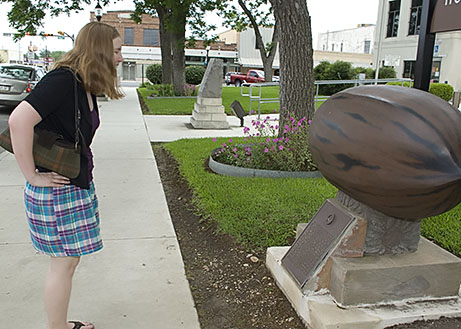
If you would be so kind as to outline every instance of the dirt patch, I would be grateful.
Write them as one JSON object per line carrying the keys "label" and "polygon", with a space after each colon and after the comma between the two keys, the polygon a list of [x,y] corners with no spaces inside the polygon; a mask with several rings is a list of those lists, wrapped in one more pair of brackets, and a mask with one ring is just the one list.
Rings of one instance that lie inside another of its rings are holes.
{"label": "dirt patch", "polygon": [[[274,281],[264,262],[265,255],[258,254],[239,245],[230,236],[217,233],[215,224],[196,215],[194,207],[191,203],[192,193],[186,181],[181,177],[175,160],[162,147],[155,147],[154,152],[175,230],[179,241],[188,279],[197,309],[202,329],[305,329],[304,325]],[[420,321],[407,325],[392,326],[392,329],[450,329],[461,328],[461,319],[442,319],[435,321]]]}

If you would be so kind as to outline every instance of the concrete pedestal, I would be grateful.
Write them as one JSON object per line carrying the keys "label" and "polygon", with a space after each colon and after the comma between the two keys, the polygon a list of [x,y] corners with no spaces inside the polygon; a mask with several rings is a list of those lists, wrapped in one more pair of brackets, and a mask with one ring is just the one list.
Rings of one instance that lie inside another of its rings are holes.
{"label": "concrete pedestal", "polygon": [[[459,296],[459,279],[461,273],[458,269],[458,277],[453,273],[459,264],[459,259],[443,250],[440,253],[440,248],[423,239],[419,248],[420,255],[410,254],[402,256],[388,256],[388,261],[375,267],[378,272],[383,271],[387,267],[394,267],[392,274],[396,271],[398,264],[408,266],[402,273],[412,274],[416,279],[419,275],[427,280],[428,285],[420,283],[424,280],[417,279],[406,283],[400,287],[409,291],[415,287],[427,287],[428,294],[421,294],[425,297],[405,299],[391,302],[356,306],[339,307],[334,298],[326,288],[315,292],[303,291],[281,265],[281,260],[290,247],[275,247],[267,249],[266,264],[277,283],[308,328],[317,329],[378,329],[402,323],[409,323],[419,320],[437,319],[441,317],[461,317],[461,300]],[[344,258],[339,261],[334,260],[331,285],[337,297],[352,301],[352,297],[357,298],[360,290],[362,295],[375,294],[372,289],[382,290],[381,295],[386,293],[386,284],[373,288],[369,286],[362,286],[360,279],[353,279],[360,273],[373,282],[374,272],[363,273],[370,270],[370,265],[347,265],[343,262],[360,261],[360,258]],[[455,296],[451,295],[445,298],[431,296],[436,289],[442,289],[447,293],[451,294],[454,288],[454,282],[448,283],[446,271],[430,274],[437,266],[441,266],[456,277],[450,277],[458,283],[458,291]],[[396,297],[399,293],[395,290],[401,282],[397,284],[391,273],[387,282],[394,280],[394,284],[390,289]],[[333,288],[342,281],[346,289]],[[428,267],[424,268],[424,260],[427,253]],[[376,277],[375,281],[384,280],[382,276]],[[405,259],[397,259],[404,256],[410,264],[405,264]],[[364,257],[363,259],[379,257]],[[400,281],[405,276],[400,276]]]}
{"label": "concrete pedestal", "polygon": [[222,103],[222,98],[203,98],[199,96],[196,103],[195,102],[194,108],[190,122],[194,128],[199,129],[229,129],[229,124],[227,121],[227,117],[224,111],[225,109]]}
{"label": "concrete pedestal", "polygon": [[330,292],[339,305],[345,306],[363,304],[388,303],[410,298],[445,298],[458,296],[461,279],[461,260],[457,257],[427,240],[422,237],[416,252],[399,255],[367,256],[359,258],[350,258],[332,257],[332,264],[330,284]]}

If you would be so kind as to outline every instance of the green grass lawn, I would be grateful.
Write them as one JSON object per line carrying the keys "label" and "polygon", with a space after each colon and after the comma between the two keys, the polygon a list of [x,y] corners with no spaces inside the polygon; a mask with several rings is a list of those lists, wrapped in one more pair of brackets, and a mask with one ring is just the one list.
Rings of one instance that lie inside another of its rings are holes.
{"label": "green grass lawn", "polygon": [[[270,246],[279,246],[286,245],[294,236],[297,223],[309,221],[326,199],[335,197],[337,189],[322,178],[318,179],[304,179],[292,178],[282,179],[260,178],[240,178],[217,175],[205,170],[204,165],[205,160],[209,157],[211,150],[218,147],[228,139],[219,137],[215,143],[210,139],[187,139],[165,144],[164,147],[175,157],[179,164],[181,173],[189,183],[194,192],[194,202],[203,218],[210,218],[216,221],[219,231],[232,235],[241,243],[247,246],[261,251]],[[422,229],[423,235],[456,255],[461,255],[461,205],[444,214],[423,220]],[[239,139],[233,138],[238,143]]]}
{"label": "green grass lawn", "polygon": [[[167,98],[147,99],[147,96],[151,94],[151,91],[145,88],[138,88],[139,91],[149,109],[149,114],[158,115],[191,115],[196,99],[194,98],[177,98],[173,97]],[[241,96],[241,88],[231,86],[222,88],[222,103],[227,114],[232,115],[232,111],[230,108],[231,103],[236,99],[240,102],[247,113],[249,112],[249,97]],[[262,98],[279,98],[279,86],[271,86],[269,87],[263,87],[261,95]],[[261,113],[268,114],[273,112],[275,108],[278,112],[280,107],[278,103],[261,104]],[[252,103],[252,109],[258,112],[258,103],[254,101]],[[258,95],[258,91],[257,88],[253,88],[253,95]],[[249,86],[244,88],[244,93],[249,94]]]}

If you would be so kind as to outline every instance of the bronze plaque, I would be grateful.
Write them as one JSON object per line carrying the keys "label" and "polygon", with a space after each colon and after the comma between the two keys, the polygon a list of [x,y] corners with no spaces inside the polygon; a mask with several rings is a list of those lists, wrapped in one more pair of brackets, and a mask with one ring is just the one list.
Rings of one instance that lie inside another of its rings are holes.
{"label": "bronze plaque", "polygon": [[461,30],[461,0],[437,0],[432,18],[431,29],[431,33],[452,31],[457,30]]}
{"label": "bronze plaque", "polygon": [[351,214],[347,213],[341,205],[335,203],[335,201],[327,199],[305,228],[281,260],[282,265],[290,274],[301,287],[309,280],[317,268],[335,245],[342,234],[355,218]]}

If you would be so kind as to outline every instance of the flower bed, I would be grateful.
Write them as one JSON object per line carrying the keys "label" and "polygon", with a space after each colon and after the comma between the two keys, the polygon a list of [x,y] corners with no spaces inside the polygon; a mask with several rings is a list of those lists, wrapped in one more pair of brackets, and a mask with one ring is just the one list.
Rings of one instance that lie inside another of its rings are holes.
{"label": "flower bed", "polygon": [[[246,144],[235,144],[231,138],[228,143],[224,143],[218,148],[213,151],[210,157],[210,169],[215,170],[211,167],[221,171],[237,173],[246,177],[253,177],[257,176],[262,177],[319,177],[319,173],[306,175],[304,174],[281,174],[281,172],[304,173],[317,171],[317,168],[313,162],[309,148],[308,139],[308,130],[309,124],[304,117],[298,120],[291,116],[288,124],[281,128],[278,125],[278,119],[272,119],[268,116],[263,120],[252,120],[252,124],[254,133],[250,133],[251,129],[248,127],[244,127],[245,139]],[[281,129],[282,133],[278,135],[277,132]],[[235,167],[235,169],[230,170],[230,167]],[[216,141],[216,137],[212,140]]]}

